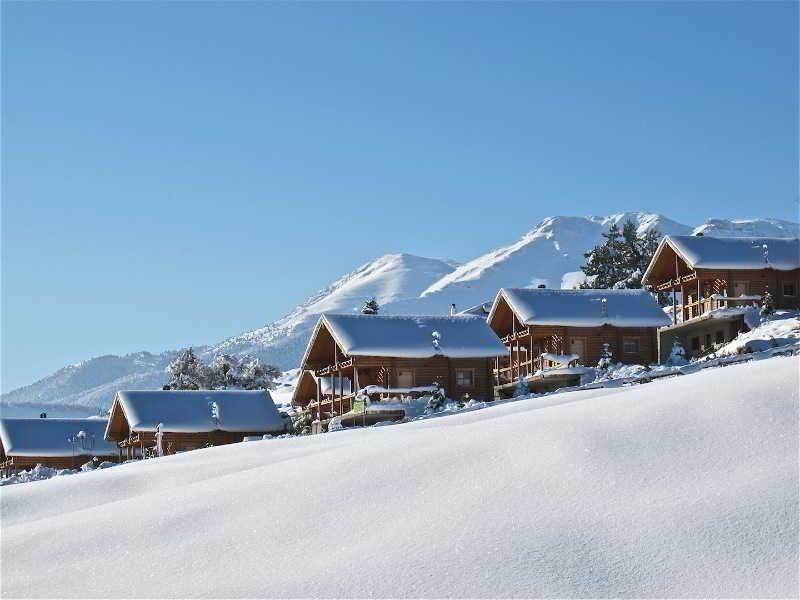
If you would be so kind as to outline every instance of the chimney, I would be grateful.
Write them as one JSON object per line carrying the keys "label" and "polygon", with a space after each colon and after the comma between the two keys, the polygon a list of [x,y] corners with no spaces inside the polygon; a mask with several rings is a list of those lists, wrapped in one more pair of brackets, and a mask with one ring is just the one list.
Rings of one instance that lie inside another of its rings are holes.
{"label": "chimney", "polygon": [[695,234],[696,237],[703,237],[704,235],[705,234],[701,231]]}
{"label": "chimney", "polygon": [[542,283],[537,285],[537,289],[544,289],[546,288],[546,284],[545,284]]}
{"label": "chimney", "polygon": [[40,412],[40,418],[47,418],[47,416],[46,412],[42,412],[41,414]]}
{"label": "chimney", "polygon": [[455,303],[452,303],[450,307],[450,313],[449,311],[450,316],[454,316],[456,313],[457,312]]}

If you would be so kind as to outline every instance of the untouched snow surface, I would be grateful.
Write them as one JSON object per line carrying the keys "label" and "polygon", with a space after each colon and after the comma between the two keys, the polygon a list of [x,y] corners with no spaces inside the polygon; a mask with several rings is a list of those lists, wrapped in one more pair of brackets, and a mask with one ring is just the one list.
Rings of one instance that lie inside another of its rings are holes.
{"label": "untouched snow surface", "polygon": [[258,441],[190,452],[69,477],[2,488],[2,593],[4,597],[648,597],[787,597],[797,595],[798,429],[798,358],[774,358],[626,388],[591,390],[526,399],[425,421],[299,438]]}

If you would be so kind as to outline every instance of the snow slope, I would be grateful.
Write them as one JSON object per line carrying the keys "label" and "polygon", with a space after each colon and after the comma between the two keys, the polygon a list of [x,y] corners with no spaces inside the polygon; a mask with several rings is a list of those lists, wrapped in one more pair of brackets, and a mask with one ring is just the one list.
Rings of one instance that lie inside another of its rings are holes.
{"label": "snow slope", "polygon": [[[239,355],[250,354],[284,369],[297,368],[318,315],[323,311],[348,313],[358,310],[366,298],[376,295],[383,314],[446,314],[451,303],[462,309],[492,300],[500,287],[524,287],[545,283],[550,287],[575,287],[582,279],[583,253],[602,241],[602,234],[612,222],[621,225],[628,217],[635,222],[640,233],[654,228],[663,234],[687,234],[701,229],[708,235],[750,234],[764,236],[798,236],[798,225],[773,219],[758,219],[743,221],[710,220],[695,229],[656,214],[640,213],[622,213],[604,217],[549,217],[513,244],[487,253],[459,266],[446,261],[401,254],[383,256],[342,277],[301,304],[287,315],[266,326],[195,350],[206,359],[220,352]],[[123,357],[105,356],[67,367],[33,384],[3,395],[0,402],[4,415],[37,416],[41,409],[64,415],[67,408],[86,407],[92,413],[99,407],[108,407],[114,392],[120,389],[158,389],[165,381],[164,368],[176,353],[166,352],[158,355],[140,353]]]}
{"label": "snow slope", "polygon": [[798,589],[798,414],[798,358],[776,358],[631,387],[550,395],[412,423],[296,438],[250,442],[133,463],[95,472],[2,488],[2,597],[10,597],[716,597],[795,597]]}

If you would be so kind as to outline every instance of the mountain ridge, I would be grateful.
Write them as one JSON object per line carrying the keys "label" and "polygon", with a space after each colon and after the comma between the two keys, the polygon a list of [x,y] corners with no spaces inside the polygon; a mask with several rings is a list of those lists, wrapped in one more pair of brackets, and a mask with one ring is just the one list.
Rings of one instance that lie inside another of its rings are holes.
{"label": "mountain ridge", "polygon": [[[612,222],[620,225],[627,219],[633,220],[640,234],[655,228],[664,235],[703,233],[710,236],[755,235],[770,237],[798,237],[800,228],[797,223],[768,218],[727,220],[709,219],[699,226],[684,225],[657,213],[625,212],[607,216],[572,217],[566,216],[548,217],[511,244],[490,251],[462,264],[449,260],[423,257],[407,253],[387,254],[366,263],[337,279],[305,300],[284,316],[262,327],[231,336],[217,343],[194,348],[206,360],[219,353],[239,355],[250,354],[284,369],[297,367],[311,330],[321,312],[350,312],[358,310],[365,299],[376,296],[383,314],[446,314],[452,302],[462,309],[491,300],[498,288],[505,286],[527,287],[543,283],[549,287],[575,287],[582,279],[583,253],[602,240],[602,234]],[[30,414],[41,408],[95,410],[107,407],[117,389],[159,389],[166,379],[165,369],[178,350],[168,350],[162,353],[138,352],[122,356],[106,355],[69,365],[42,379],[1,395],[0,403],[5,414],[12,408]]]}

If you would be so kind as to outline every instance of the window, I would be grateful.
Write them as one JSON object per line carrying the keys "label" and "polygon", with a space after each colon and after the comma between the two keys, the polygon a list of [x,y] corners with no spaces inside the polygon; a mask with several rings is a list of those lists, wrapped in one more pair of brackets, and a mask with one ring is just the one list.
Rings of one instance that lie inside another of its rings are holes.
{"label": "window", "polygon": [[782,286],[783,296],[787,297],[791,297],[795,296],[795,286],[793,282],[784,282]]}
{"label": "window", "polygon": [[733,296],[738,297],[747,295],[747,281],[733,281]]}
{"label": "window", "polygon": [[625,337],[623,340],[623,352],[627,354],[630,353],[640,353],[640,339],[637,337]]}
{"label": "window", "polygon": [[414,373],[413,369],[397,369],[397,387],[404,388],[409,388],[414,386]]}
{"label": "window", "polygon": [[717,330],[715,336],[715,341],[717,344],[721,344],[725,342],[725,337],[724,330]]}
{"label": "window", "polygon": [[457,387],[474,387],[474,369],[456,369],[456,383]]}
{"label": "window", "polygon": [[584,361],[586,345],[586,341],[585,338],[572,338],[570,341],[570,353],[573,354],[578,355],[579,359],[579,362],[583,363]]}

